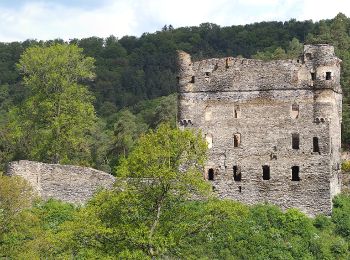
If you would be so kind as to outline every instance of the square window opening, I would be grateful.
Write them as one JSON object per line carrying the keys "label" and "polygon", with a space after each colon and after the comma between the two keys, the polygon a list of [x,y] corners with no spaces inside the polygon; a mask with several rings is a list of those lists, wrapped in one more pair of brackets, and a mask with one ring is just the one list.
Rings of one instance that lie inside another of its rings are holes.
{"label": "square window opening", "polygon": [[331,80],[332,76],[331,72],[326,72],[326,80]]}

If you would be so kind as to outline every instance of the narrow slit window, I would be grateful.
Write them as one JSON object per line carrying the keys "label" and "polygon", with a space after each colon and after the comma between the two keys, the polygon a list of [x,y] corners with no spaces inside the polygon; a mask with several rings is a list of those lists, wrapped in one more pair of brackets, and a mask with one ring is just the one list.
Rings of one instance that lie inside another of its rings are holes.
{"label": "narrow slit window", "polygon": [[264,165],[262,166],[263,172],[263,180],[269,180],[270,178],[270,167],[268,165]]}
{"label": "narrow slit window", "polygon": [[226,62],[225,67],[227,70],[229,68],[229,64],[228,59],[227,57],[225,61]]}
{"label": "narrow slit window", "polygon": [[210,181],[214,180],[214,171],[211,167],[208,171],[208,180],[212,180]]}
{"label": "narrow slit window", "polygon": [[318,137],[313,137],[313,152],[317,152],[318,153],[320,152],[319,145],[319,141]]}
{"label": "narrow slit window", "polygon": [[295,104],[292,104],[291,114],[291,118],[293,119],[297,119],[299,116],[299,105],[297,103],[293,103]]}
{"label": "narrow slit window", "polygon": [[240,186],[238,186],[238,190],[241,194],[242,190],[242,187]]}
{"label": "narrow slit window", "polygon": [[292,135],[292,149],[298,150],[299,148],[299,142],[300,144],[299,138],[299,134],[295,133],[293,134]]}
{"label": "narrow slit window", "polygon": [[177,83],[178,85],[180,82],[180,77],[176,77]]}
{"label": "narrow slit window", "polygon": [[332,75],[331,72],[326,72],[326,80],[331,80]]}
{"label": "narrow slit window", "polygon": [[195,83],[195,76],[192,76],[191,79],[190,83]]}
{"label": "narrow slit window", "polygon": [[241,170],[239,166],[235,165],[233,167],[233,173],[234,181],[241,181]]}
{"label": "narrow slit window", "polygon": [[299,166],[293,166],[292,169],[292,181],[300,181],[299,170]]}
{"label": "narrow slit window", "polygon": [[316,73],[315,72],[311,72],[311,78],[313,81],[316,80]]}
{"label": "narrow slit window", "polygon": [[239,147],[241,142],[241,138],[240,134],[234,134],[234,147]]}
{"label": "narrow slit window", "polygon": [[240,118],[241,114],[240,106],[235,106],[234,109],[234,118]]}

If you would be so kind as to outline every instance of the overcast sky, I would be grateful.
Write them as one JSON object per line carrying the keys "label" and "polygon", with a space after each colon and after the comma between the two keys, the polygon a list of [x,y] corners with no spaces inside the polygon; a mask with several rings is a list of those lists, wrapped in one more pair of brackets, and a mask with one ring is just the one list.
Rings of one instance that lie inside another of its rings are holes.
{"label": "overcast sky", "polygon": [[43,40],[61,38],[66,40],[74,38],[84,38],[92,36],[106,37],[112,34],[120,38],[125,35],[132,35],[139,36],[144,32],[154,32],[161,29],[165,24],[172,24],[175,28],[185,26],[194,26],[204,22],[215,23],[222,26],[244,24],[263,21],[284,21],[294,18],[298,20],[312,20],[317,21],[321,19],[333,18],[337,13],[342,12],[350,18],[350,0],[249,0],[45,0],[0,0],[0,42],[20,41],[31,39]]}

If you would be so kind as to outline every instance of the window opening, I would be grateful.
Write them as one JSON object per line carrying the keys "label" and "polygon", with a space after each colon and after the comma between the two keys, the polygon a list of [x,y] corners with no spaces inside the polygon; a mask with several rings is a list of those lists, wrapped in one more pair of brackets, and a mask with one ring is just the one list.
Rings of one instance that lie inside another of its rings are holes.
{"label": "window opening", "polygon": [[241,194],[242,190],[242,187],[240,186],[238,186],[239,191]]}
{"label": "window opening", "polygon": [[331,80],[331,72],[326,72],[326,80]]}
{"label": "window opening", "polygon": [[315,72],[311,72],[311,78],[313,81],[316,80],[316,76]]}
{"label": "window opening", "polygon": [[239,166],[235,165],[233,167],[233,173],[234,181],[241,181],[241,170]]}
{"label": "window opening", "polygon": [[240,146],[241,138],[240,134],[234,134],[234,147],[239,147]]}
{"label": "window opening", "polygon": [[262,166],[263,170],[263,180],[269,180],[270,178],[270,167],[268,165],[264,165]]}
{"label": "window opening", "polygon": [[292,181],[300,181],[299,172],[299,166],[293,166],[292,169]]}
{"label": "window opening", "polygon": [[293,134],[292,135],[292,149],[297,149],[295,150],[299,149],[299,134],[295,133]]}
{"label": "window opening", "polygon": [[190,83],[195,83],[195,76],[192,76],[191,79]]}
{"label": "window opening", "polygon": [[240,118],[241,115],[240,106],[235,106],[234,109],[234,118]]}
{"label": "window opening", "polygon": [[297,103],[293,103],[295,104],[292,104],[292,108],[291,115],[292,119],[295,119],[299,117],[299,105]]}
{"label": "window opening", "polygon": [[319,141],[318,137],[313,137],[313,152],[317,152],[320,153],[319,145]]}
{"label": "window opening", "polygon": [[312,58],[312,54],[310,53],[306,53],[305,58],[306,56],[306,60],[311,60]]}
{"label": "window opening", "polygon": [[208,180],[214,180],[214,171],[211,167],[208,171]]}

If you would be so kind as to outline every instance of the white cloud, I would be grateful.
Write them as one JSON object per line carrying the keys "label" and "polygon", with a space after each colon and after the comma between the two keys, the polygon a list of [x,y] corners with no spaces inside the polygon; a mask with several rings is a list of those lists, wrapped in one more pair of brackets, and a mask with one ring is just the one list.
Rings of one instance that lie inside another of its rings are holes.
{"label": "white cloud", "polygon": [[48,39],[61,38],[66,39],[88,37],[94,35],[104,37],[114,34],[121,36],[134,32],[136,26],[135,19],[136,14],[131,5],[124,1],[112,2],[100,8],[92,10],[80,9],[76,7],[72,8],[56,4],[48,4],[41,2],[34,2],[25,4],[18,10],[0,8],[0,41],[5,41],[22,40],[30,38],[43,39]]}
{"label": "white cloud", "polygon": [[24,40],[29,38],[46,39],[62,38],[66,40],[72,38],[82,38],[92,36],[106,37],[112,34],[121,37],[125,35],[139,35],[144,32],[153,32],[160,29],[166,24],[171,24],[175,27],[199,25],[204,22],[212,22],[223,26],[275,20],[284,21],[293,18],[300,20],[312,19],[317,20],[334,17],[339,12],[343,12],[350,17],[350,0],[337,0],[332,2],[317,0],[175,0],[100,0],[96,0],[97,5],[93,8],[79,5],[70,6],[61,2],[31,0],[26,1],[15,9],[0,7],[0,41],[7,41]]}
{"label": "white cloud", "polygon": [[298,18],[303,20],[310,19],[316,20],[327,19],[335,17],[339,12],[346,14],[349,18],[350,14],[350,1],[348,0],[336,0],[332,1],[312,0],[305,0],[302,4],[302,11],[299,16]]}

